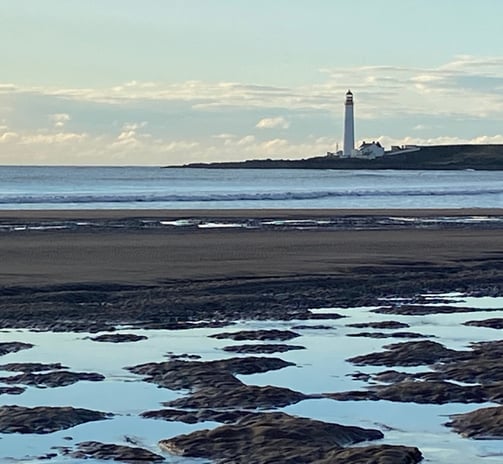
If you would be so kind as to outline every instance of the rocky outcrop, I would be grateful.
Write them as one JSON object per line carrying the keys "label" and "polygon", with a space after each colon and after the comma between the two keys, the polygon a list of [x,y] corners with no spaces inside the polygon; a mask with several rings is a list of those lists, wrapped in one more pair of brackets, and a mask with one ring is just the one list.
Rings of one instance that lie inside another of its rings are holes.
{"label": "rocky outcrop", "polygon": [[477,439],[503,439],[503,405],[498,407],[482,408],[468,413],[451,416],[452,420],[444,425],[452,428],[461,435],[465,437]]}
{"label": "rocky outcrop", "polygon": [[493,318],[489,319],[483,320],[478,320],[468,321],[463,324],[467,326],[479,327],[483,327],[497,329],[503,329],[503,318]]}
{"label": "rocky outcrop", "polygon": [[237,379],[234,374],[246,375],[274,370],[293,365],[278,358],[254,357],[234,358],[208,362],[175,360],[162,363],[150,363],[128,368],[131,372],[147,376],[144,380],[172,390],[188,389],[192,391],[191,396],[180,398],[164,405],[179,408],[259,408],[263,409],[281,407],[298,402],[309,397],[301,393],[285,388],[269,386],[249,386]]}
{"label": "rocky outcrop", "polygon": [[6,354],[10,353],[19,352],[18,351],[32,348],[34,345],[28,343],[18,342],[4,342],[0,343],[0,356],[6,355]]}
{"label": "rocky outcrop", "polygon": [[154,463],[164,462],[165,458],[160,455],[144,449],[143,448],[112,444],[106,444],[94,441],[78,443],[76,451],[64,450],[62,453],[76,459],[93,459],[119,461],[125,463],[136,464],[141,462]]}
{"label": "rocky outcrop", "polygon": [[357,365],[370,365],[377,366],[381,365],[388,366],[411,366],[430,365],[439,362],[444,362],[467,358],[469,355],[465,352],[448,349],[439,343],[431,341],[419,341],[415,342],[408,342],[388,345],[384,347],[387,351],[371,353],[366,355],[356,356],[347,360]]}
{"label": "rocky outcrop", "polygon": [[210,338],[221,339],[231,339],[237,341],[251,340],[264,341],[277,341],[275,340],[284,341],[288,340],[301,336],[297,333],[289,330],[282,330],[272,329],[270,330],[246,330],[235,332],[227,332],[210,335]]}
{"label": "rocky outcrop", "polygon": [[260,415],[260,413],[237,409],[235,410],[221,410],[207,409],[189,410],[191,411],[176,409],[161,409],[163,410],[147,411],[141,414],[142,417],[152,419],[160,419],[168,421],[172,421],[183,422],[188,424],[192,424],[209,421],[230,424],[234,423],[246,416],[253,415]]}
{"label": "rocky outcrop", "polygon": [[97,373],[79,373],[67,371],[52,371],[54,372],[42,373],[25,372],[15,376],[0,378],[1,382],[9,384],[19,384],[33,386],[40,388],[51,387],[49,388],[68,386],[82,380],[89,381],[102,381],[106,378],[102,375]]}
{"label": "rocky outcrop", "polygon": [[222,463],[227,462],[237,464],[263,464],[276,462],[286,464],[299,464],[310,463],[327,458],[331,452],[340,451],[343,447],[364,441],[381,439],[384,435],[378,430],[347,426],[291,416],[283,413],[263,413],[265,414],[246,416],[235,424],[222,426],[212,430],[203,430],[160,441],[159,445],[162,449],[181,456],[206,458]]}
{"label": "rocky outcrop", "polygon": [[375,446],[357,447],[330,451],[325,458],[315,461],[310,464],[390,464],[414,464],[422,461],[422,454],[416,447],[381,445]]}
{"label": "rocky outcrop", "polygon": [[237,353],[244,354],[265,354],[280,353],[289,351],[294,350],[302,350],[306,347],[297,345],[277,344],[244,344],[242,345],[233,345],[222,348],[224,351]]}
{"label": "rocky outcrop", "polygon": [[348,333],[347,336],[354,337],[361,337],[382,339],[383,338],[407,338],[411,339],[422,338],[431,338],[431,335],[424,335],[419,333],[411,332],[391,332],[387,333],[381,332],[361,332],[357,333]]}
{"label": "rocky outcrop", "polygon": [[94,421],[105,420],[112,415],[101,412],[85,409],[69,407],[37,407],[31,408],[19,406],[0,406],[0,433],[45,434],[70,428],[83,423]]}
{"label": "rocky outcrop", "polygon": [[347,324],[346,327],[359,328],[363,328],[384,329],[395,329],[410,328],[409,324],[404,323],[396,321],[380,321],[378,322],[373,322],[359,323]]}
{"label": "rocky outcrop", "polygon": [[415,381],[405,380],[391,385],[379,386],[372,386],[367,390],[328,394],[327,396],[333,399],[341,401],[376,400],[385,400],[399,402],[411,402],[423,404],[444,404],[453,402],[464,403],[482,403],[489,400],[483,387],[479,386],[461,386],[450,382],[436,381]]}
{"label": "rocky outcrop", "polygon": [[90,338],[92,341],[101,342],[117,343],[136,342],[149,339],[148,337],[134,334],[122,334],[115,333],[111,334],[104,334],[94,337]]}
{"label": "rocky outcrop", "polygon": [[49,363],[51,364],[43,363],[10,363],[6,364],[0,365],[0,371],[25,372],[39,372],[55,370],[62,369],[67,369],[69,367],[63,366],[59,363]]}

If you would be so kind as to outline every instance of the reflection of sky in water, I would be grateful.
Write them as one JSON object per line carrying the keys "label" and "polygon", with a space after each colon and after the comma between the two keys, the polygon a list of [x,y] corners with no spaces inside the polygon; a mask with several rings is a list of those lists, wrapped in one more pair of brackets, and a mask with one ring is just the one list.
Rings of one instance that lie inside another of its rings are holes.
{"label": "reflection of sky in water", "polygon": [[[24,457],[42,455],[51,451],[51,446],[67,446],[85,440],[121,443],[131,436],[144,447],[158,453],[157,440],[218,424],[210,423],[193,425],[142,419],[137,416],[142,411],[161,408],[160,403],[180,397],[186,392],[174,392],[141,381],[141,377],[125,371],[123,367],[148,362],[168,360],[165,356],[168,352],[198,354],[205,360],[218,359],[235,356],[221,350],[224,346],[251,342],[238,342],[208,338],[213,333],[246,329],[272,328],[289,329],[296,324],[329,325],[329,330],[303,329],[298,331],[303,336],[286,343],[306,346],[306,350],[292,351],[276,355],[297,365],[277,371],[238,377],[248,384],[283,386],[308,393],[333,392],[365,388],[366,382],[353,380],[350,375],[359,371],[369,373],[383,371],[388,367],[355,366],[344,360],[353,356],[382,350],[384,345],[408,341],[394,338],[378,339],[345,336],[349,334],[375,330],[347,327],[347,324],[393,320],[408,323],[410,327],[399,331],[412,331],[435,336],[435,340],[450,348],[467,349],[471,342],[500,339],[499,331],[493,329],[462,326],[463,322],[503,316],[503,298],[462,298],[458,295],[451,295],[457,297],[455,305],[502,309],[497,311],[419,316],[402,316],[371,313],[368,308],[320,309],[315,312],[336,312],[347,317],[335,320],[274,322],[262,321],[241,322],[223,329],[197,329],[173,331],[147,330],[123,330],[123,332],[148,335],[148,340],[134,343],[115,344],[94,342],[86,338],[87,334],[30,332],[22,330],[0,332],[0,341],[22,341],[37,345],[32,349],[1,356],[0,362],[59,362],[75,371],[99,372],[107,376],[104,382],[81,382],[67,387],[51,389],[28,388],[22,395],[0,395],[0,404],[16,404],[26,406],[49,405],[60,406],[69,405],[116,413],[116,417],[106,421],[84,424],[71,429],[47,435],[0,435],[0,462],[9,462],[8,457],[16,458],[15,462],[36,462]],[[469,404],[427,405],[381,401],[343,402],[326,399],[304,401],[283,409],[289,413],[349,425],[379,428],[385,433],[384,443],[418,446],[425,456],[425,462],[444,464],[453,462],[490,463],[502,462],[503,441],[477,441],[464,439],[443,426],[450,414],[468,412],[488,405]],[[201,463],[206,461],[167,456],[170,463]],[[427,366],[409,368],[397,367],[397,370],[410,372],[427,371]],[[78,460],[59,457],[50,462],[78,462]],[[16,373],[0,372],[0,377]],[[394,332],[378,328],[378,332]]]}

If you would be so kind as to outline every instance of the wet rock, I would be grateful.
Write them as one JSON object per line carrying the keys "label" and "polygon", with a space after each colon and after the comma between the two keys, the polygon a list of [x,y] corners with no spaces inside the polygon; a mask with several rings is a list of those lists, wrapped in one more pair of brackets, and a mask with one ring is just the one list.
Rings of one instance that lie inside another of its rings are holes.
{"label": "wet rock", "polygon": [[101,342],[118,343],[135,342],[149,339],[148,337],[139,335],[131,334],[114,334],[105,334],[90,338],[92,341]]}
{"label": "wet rock", "polygon": [[497,329],[503,329],[503,318],[490,318],[492,319],[467,321],[463,325],[467,326],[482,327]]}
{"label": "wet rock", "polygon": [[39,407],[31,408],[19,406],[0,406],[0,433],[44,434],[66,429],[70,428],[83,423],[94,421],[105,420],[112,415],[101,412],[78,408],[68,407]]}
{"label": "wet rock", "polygon": [[68,386],[82,380],[95,382],[98,381],[102,381],[106,378],[102,375],[97,373],[79,373],[67,371],[52,371],[54,372],[42,373],[37,373],[27,372],[14,376],[0,378],[0,381],[9,384],[19,384],[33,386],[40,388],[50,388]]}
{"label": "wet rock", "polygon": [[22,394],[25,390],[24,388],[18,387],[0,387],[0,395],[7,394],[13,395],[17,395]]}
{"label": "wet rock", "polygon": [[146,376],[145,381],[153,383],[163,387],[175,390],[200,388],[208,386],[218,386],[223,387],[237,385],[242,383],[232,375],[234,374],[247,375],[285,368],[294,364],[278,358],[264,357],[245,357],[241,358],[232,358],[208,362],[196,361],[175,360],[158,363],[148,363],[126,368],[133,373]]}
{"label": "wet rock", "polygon": [[414,305],[402,304],[404,305],[396,305],[372,309],[371,312],[386,314],[418,316],[433,314],[463,313],[468,312],[493,311],[497,309],[487,308],[479,308],[461,307],[445,305],[446,306],[436,306]]}
{"label": "wet rock", "polygon": [[333,327],[328,325],[297,325],[290,328],[293,330],[329,330],[333,329]]}
{"label": "wet rock", "polygon": [[488,401],[487,395],[483,387],[479,386],[462,386],[448,382],[418,381],[405,380],[391,385],[379,386],[374,386],[365,391],[358,391],[329,394],[326,396],[339,401],[380,400],[385,400],[397,402],[412,402],[422,404],[444,404],[453,402],[464,403],[482,403]]}
{"label": "wet rock", "polygon": [[269,354],[274,353],[280,353],[289,351],[294,350],[301,350],[306,348],[304,346],[281,344],[245,344],[241,345],[233,345],[222,348],[225,351],[229,352],[233,352],[243,354],[256,354],[265,353]]}
{"label": "wet rock", "polygon": [[416,342],[407,342],[388,345],[384,347],[388,351],[372,353],[351,358],[347,360],[358,365],[372,365],[376,366],[380,365],[391,366],[412,366],[429,365],[438,362],[445,362],[465,358],[469,355],[465,352],[448,349],[439,343],[428,341],[418,341]]}
{"label": "wet rock", "polygon": [[196,360],[201,359],[201,355],[189,354],[186,353],[182,354],[175,354],[171,352],[169,352],[164,356],[172,360],[182,359],[191,360]]}
{"label": "wet rock", "polygon": [[268,386],[259,387],[246,385],[232,374],[246,375],[280,369],[293,364],[277,358],[255,357],[246,357],[207,362],[178,360],[161,363],[150,363],[128,368],[131,372],[147,376],[145,380],[166,388],[177,390],[182,389],[188,389],[193,392],[191,396],[182,398],[165,404],[167,406],[181,408],[270,408],[281,407],[292,404],[307,398],[304,394],[284,388]]}
{"label": "wet rock", "polygon": [[411,327],[408,324],[396,321],[381,321],[379,322],[373,322],[361,323],[347,324],[346,327],[359,328],[363,328],[384,329],[399,329]]}
{"label": "wet rock", "polygon": [[148,411],[141,414],[142,417],[152,419],[160,419],[168,421],[174,421],[192,424],[209,421],[230,424],[234,423],[246,416],[253,415],[258,415],[262,413],[259,413],[242,410],[225,410],[203,409],[187,411],[188,410],[170,409],[162,409],[164,410]]}
{"label": "wet rock", "polygon": [[347,317],[336,313],[310,313],[309,312],[308,317],[296,317],[299,319],[306,318],[312,320],[335,320]]}
{"label": "wet rock", "polygon": [[212,430],[203,430],[161,441],[159,445],[162,449],[181,456],[206,458],[220,462],[231,462],[235,464],[263,464],[275,462],[286,464],[304,464],[325,458],[328,453],[359,442],[383,438],[383,434],[377,430],[346,426],[291,416],[283,413],[266,413],[245,417],[235,424],[222,426]]}
{"label": "wet rock", "polygon": [[41,372],[45,371],[63,369],[67,369],[67,367],[63,366],[59,363],[53,363],[49,364],[41,363],[10,363],[6,364],[0,365],[0,371],[25,372]]}
{"label": "wet rock", "polygon": [[119,461],[125,463],[136,464],[142,462],[156,463],[165,461],[164,457],[142,448],[122,445],[108,444],[92,441],[77,443],[77,450],[65,453],[76,459],[93,459]]}
{"label": "wet rock", "polygon": [[357,447],[330,451],[325,458],[313,462],[312,464],[371,464],[415,464],[420,462],[423,458],[421,453],[418,448],[413,447],[386,445],[375,446]]}
{"label": "wet rock", "polygon": [[411,332],[392,332],[388,333],[378,332],[362,332],[358,333],[349,333],[345,335],[352,337],[361,337],[382,339],[383,338],[431,338],[431,335],[424,335],[419,333]]}
{"label": "wet rock", "polygon": [[256,409],[271,409],[288,406],[310,397],[302,393],[285,388],[272,386],[262,386],[246,385],[238,381],[235,385],[229,386],[226,388],[209,386],[198,390],[188,397],[183,397],[163,404],[169,407],[190,409],[213,408],[233,408]]}
{"label": "wet rock", "polygon": [[452,428],[458,433],[465,437],[476,439],[503,439],[503,405],[497,407],[483,408],[464,414],[455,415],[451,416],[452,420],[444,425]]}
{"label": "wet rock", "polygon": [[28,343],[18,342],[3,342],[1,343],[0,344],[0,356],[2,356],[10,353],[14,353],[23,350],[32,348],[34,345]]}
{"label": "wet rock", "polygon": [[297,333],[289,330],[281,330],[274,329],[270,330],[246,330],[235,332],[228,332],[210,335],[210,338],[223,339],[231,339],[237,341],[249,340],[270,341],[278,340],[281,341],[289,340],[301,336]]}

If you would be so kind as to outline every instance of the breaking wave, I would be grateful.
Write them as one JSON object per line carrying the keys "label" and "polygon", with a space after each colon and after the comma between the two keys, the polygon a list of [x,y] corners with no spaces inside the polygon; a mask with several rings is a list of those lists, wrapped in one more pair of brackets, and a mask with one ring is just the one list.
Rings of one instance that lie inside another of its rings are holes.
{"label": "breaking wave", "polygon": [[472,197],[482,195],[503,195],[503,188],[494,188],[490,189],[442,189],[420,190],[416,189],[376,190],[348,190],[326,191],[286,192],[234,193],[205,193],[183,194],[82,194],[75,193],[69,194],[42,194],[0,195],[0,205],[13,204],[94,204],[149,203],[228,202],[263,201],[316,200],[330,198],[349,198],[436,197],[462,197],[467,196]]}

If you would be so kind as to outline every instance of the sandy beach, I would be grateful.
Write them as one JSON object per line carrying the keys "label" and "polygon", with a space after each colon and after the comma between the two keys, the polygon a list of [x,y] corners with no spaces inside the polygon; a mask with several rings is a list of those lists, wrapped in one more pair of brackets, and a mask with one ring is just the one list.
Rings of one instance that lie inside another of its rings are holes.
{"label": "sandy beach", "polygon": [[[66,318],[82,320],[99,310],[101,320],[111,319],[116,322],[120,312],[127,322],[139,317],[158,320],[173,315],[179,318],[229,317],[238,314],[250,318],[267,313],[273,317],[318,306],[371,303],[379,296],[394,294],[409,296],[430,291],[501,292],[503,272],[503,245],[502,222],[488,220],[502,218],[503,210],[294,210],[154,211],[4,211],[0,213],[0,226],[15,225],[15,230],[1,232],[0,272],[2,325],[7,326],[20,319],[30,326],[54,311]],[[169,222],[188,219],[200,223],[259,221],[262,225],[278,219],[282,225],[247,228],[157,226],[162,221]],[[391,217],[404,219],[398,226],[383,220]],[[414,221],[421,218],[442,219],[439,223]],[[334,221],[335,227],[319,227],[328,220]],[[451,219],[476,218],[464,224]],[[313,226],[305,227],[305,220],[315,221]],[[106,311],[99,305],[106,301]]]}

